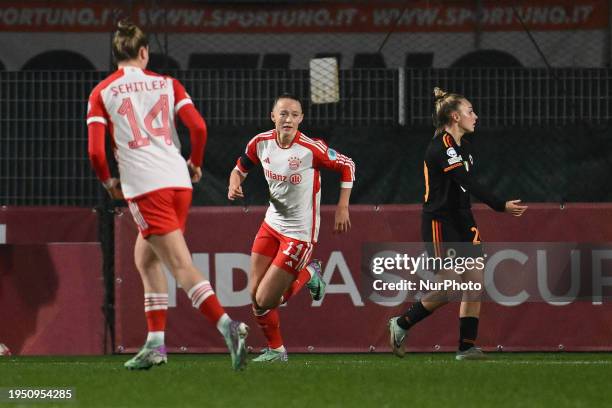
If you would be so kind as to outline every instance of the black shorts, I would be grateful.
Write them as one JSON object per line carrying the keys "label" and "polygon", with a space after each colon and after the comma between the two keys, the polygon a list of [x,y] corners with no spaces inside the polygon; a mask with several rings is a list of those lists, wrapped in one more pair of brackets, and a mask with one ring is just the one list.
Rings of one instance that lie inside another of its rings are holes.
{"label": "black shorts", "polygon": [[472,214],[470,210],[464,210],[455,212],[442,216],[425,213],[422,214],[422,238],[425,244],[427,252],[430,257],[483,257],[483,252],[479,232]]}

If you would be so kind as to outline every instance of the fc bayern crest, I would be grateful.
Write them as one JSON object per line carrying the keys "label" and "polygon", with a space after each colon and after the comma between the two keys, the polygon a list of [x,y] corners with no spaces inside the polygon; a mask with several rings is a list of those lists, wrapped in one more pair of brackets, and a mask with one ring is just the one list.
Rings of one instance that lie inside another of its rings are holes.
{"label": "fc bayern crest", "polygon": [[289,160],[289,168],[294,171],[298,169],[301,163],[301,161],[299,158],[295,157],[290,157]]}
{"label": "fc bayern crest", "polygon": [[293,184],[296,185],[300,183],[302,180],[302,176],[299,174],[293,174],[289,177],[289,181]]}

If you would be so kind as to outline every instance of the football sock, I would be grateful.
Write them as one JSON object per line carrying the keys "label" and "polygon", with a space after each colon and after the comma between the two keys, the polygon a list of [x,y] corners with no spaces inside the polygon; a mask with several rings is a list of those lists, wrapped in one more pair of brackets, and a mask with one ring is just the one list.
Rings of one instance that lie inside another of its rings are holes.
{"label": "football sock", "polygon": [[281,299],[281,304],[286,303],[294,294],[298,293],[301,288],[310,280],[314,271],[311,271],[309,267],[304,267],[299,273],[297,277],[286,292],[283,295]]}
{"label": "football sock", "polygon": [[409,309],[402,315],[397,319],[397,324],[406,331],[412,326],[425,318],[432,313],[426,309],[420,301],[411,305]]}
{"label": "football sock", "polygon": [[268,346],[271,349],[278,349],[283,346],[283,342],[280,329],[280,319],[278,309],[274,308],[266,311],[260,314],[255,311],[253,311],[258,324],[267,340]]}
{"label": "football sock", "polygon": [[479,319],[475,317],[460,317],[460,329],[459,350],[464,351],[474,346],[477,335],[478,329]]}
{"label": "football sock", "polygon": [[191,288],[188,292],[188,296],[191,300],[194,307],[198,309],[210,322],[216,325],[219,331],[223,333],[223,329],[229,318],[220,304],[215,294],[209,281],[203,280]]}
{"label": "football sock", "polygon": [[166,322],[168,303],[168,295],[161,293],[145,293],[144,298],[144,303],[145,315],[147,323],[148,333],[146,343],[150,346],[158,346],[164,344],[164,337]]}

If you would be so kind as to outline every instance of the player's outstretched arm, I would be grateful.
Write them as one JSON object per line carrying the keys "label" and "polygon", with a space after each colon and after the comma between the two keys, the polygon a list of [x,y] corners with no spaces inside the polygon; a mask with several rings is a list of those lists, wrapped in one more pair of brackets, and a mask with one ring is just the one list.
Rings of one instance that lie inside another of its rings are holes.
{"label": "player's outstretched arm", "polygon": [[334,233],[344,233],[350,231],[351,225],[349,214],[349,201],[352,188],[340,188],[340,195],[335,214],[334,225]]}
{"label": "player's outstretched arm", "polygon": [[244,198],[244,196],[241,185],[244,180],[245,180],[246,176],[240,173],[237,169],[233,169],[231,173],[230,172],[228,191],[228,199],[233,201],[237,198]]}
{"label": "player's outstretched arm", "polygon": [[471,194],[494,210],[500,212],[504,212],[506,208],[506,202],[495,195],[486,187],[477,181],[466,169],[463,163],[461,162],[444,168],[444,172],[448,173],[453,179]]}
{"label": "player's outstretched arm", "polygon": [[505,205],[505,212],[517,217],[521,216],[525,211],[525,210],[529,207],[525,205],[521,205],[521,200],[519,199],[515,199],[517,200],[511,200],[506,202]]}

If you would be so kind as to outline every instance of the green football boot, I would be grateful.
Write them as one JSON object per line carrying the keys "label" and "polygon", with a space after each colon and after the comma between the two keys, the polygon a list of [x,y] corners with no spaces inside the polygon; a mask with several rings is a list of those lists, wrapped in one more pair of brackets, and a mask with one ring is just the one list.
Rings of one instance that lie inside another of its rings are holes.
{"label": "green football boot", "polygon": [[165,345],[162,345],[154,347],[149,347],[145,344],[137,354],[131,359],[124,363],[124,367],[131,370],[147,370],[154,366],[162,365],[167,363],[167,354]]}
{"label": "green football boot", "polygon": [[282,351],[276,351],[265,347],[262,354],[251,361],[256,362],[273,362],[277,361],[282,362],[288,362],[288,355],[286,350]]}
{"label": "green football boot", "polygon": [[247,354],[246,339],[248,335],[249,328],[245,323],[231,320],[223,331],[223,336],[226,344],[230,352],[232,364],[232,368],[237,371],[244,370],[247,363],[246,358]]}
{"label": "green football boot", "polygon": [[322,269],[321,261],[316,259],[309,263],[307,267],[313,269],[313,274],[311,278],[307,284],[306,282],[306,287],[309,289],[312,300],[318,301],[322,299],[325,293],[325,289],[326,285],[322,277],[321,269]]}

